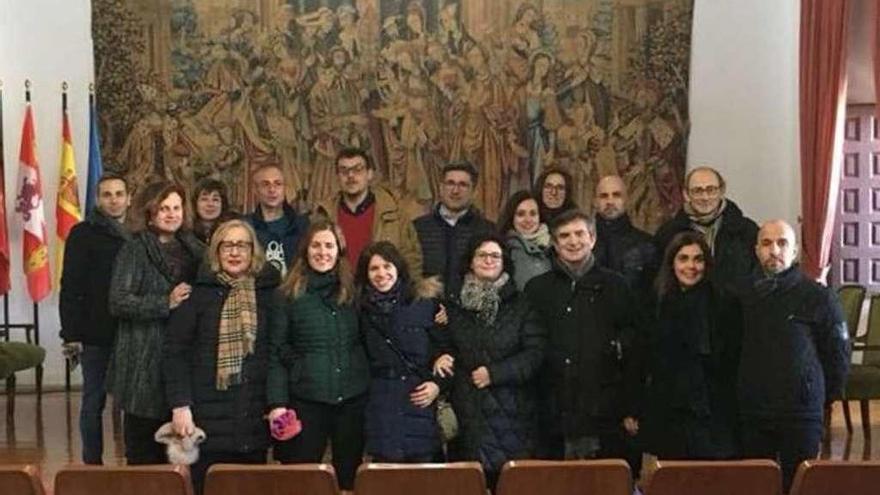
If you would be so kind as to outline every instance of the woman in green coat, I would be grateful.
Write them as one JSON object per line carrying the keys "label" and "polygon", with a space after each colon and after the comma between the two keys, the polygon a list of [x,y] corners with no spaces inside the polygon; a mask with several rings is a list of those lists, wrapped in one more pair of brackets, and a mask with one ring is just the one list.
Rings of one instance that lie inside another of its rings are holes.
{"label": "woman in green coat", "polygon": [[348,264],[337,226],[330,221],[321,220],[312,224],[300,244],[294,265],[280,288],[277,307],[282,314],[273,319],[270,339],[271,351],[267,394],[270,407],[269,422],[285,413],[288,408],[294,410],[303,425],[302,432],[294,438],[275,443],[274,458],[283,463],[319,463],[329,441],[332,446],[333,461],[341,490],[352,490],[356,470],[361,460],[364,443],[363,431],[369,372],[365,350],[359,333],[357,316],[353,304],[354,289],[352,271]]}

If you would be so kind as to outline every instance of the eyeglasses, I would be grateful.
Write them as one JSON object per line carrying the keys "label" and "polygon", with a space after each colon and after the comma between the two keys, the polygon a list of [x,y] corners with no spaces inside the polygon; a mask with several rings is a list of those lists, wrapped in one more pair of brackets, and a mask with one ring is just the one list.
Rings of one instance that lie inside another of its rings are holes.
{"label": "eyeglasses", "polygon": [[467,182],[458,182],[449,180],[451,181],[443,181],[443,186],[449,189],[468,189],[471,187],[471,183]]}
{"label": "eyeglasses", "polygon": [[361,164],[351,167],[343,167],[341,166],[337,167],[337,173],[342,176],[355,175],[359,175],[366,170],[366,164]]}
{"label": "eyeglasses", "polygon": [[251,252],[254,243],[247,241],[221,241],[219,244],[219,251],[225,254],[233,253],[233,251],[246,252]]}
{"label": "eyeglasses", "polygon": [[702,195],[711,196],[715,196],[720,193],[721,189],[719,186],[712,185],[710,186],[689,188],[688,192],[690,196],[697,196]]}
{"label": "eyeglasses", "polygon": [[479,251],[475,253],[475,257],[483,261],[500,261],[503,257],[502,253],[496,252],[485,252]]}
{"label": "eyeglasses", "polygon": [[555,184],[545,183],[543,187],[544,190],[550,192],[557,192],[557,193],[565,191],[566,186],[563,184]]}

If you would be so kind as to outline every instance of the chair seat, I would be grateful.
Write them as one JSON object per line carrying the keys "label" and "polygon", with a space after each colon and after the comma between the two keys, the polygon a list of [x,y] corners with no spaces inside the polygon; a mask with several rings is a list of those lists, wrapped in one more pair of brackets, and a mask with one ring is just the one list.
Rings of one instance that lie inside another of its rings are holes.
{"label": "chair seat", "polygon": [[45,349],[38,346],[21,342],[0,342],[0,378],[7,378],[15,372],[35,367],[43,363],[45,356]]}
{"label": "chair seat", "polygon": [[853,364],[848,375],[846,387],[844,395],[846,400],[867,400],[880,398],[880,367],[869,365]]}

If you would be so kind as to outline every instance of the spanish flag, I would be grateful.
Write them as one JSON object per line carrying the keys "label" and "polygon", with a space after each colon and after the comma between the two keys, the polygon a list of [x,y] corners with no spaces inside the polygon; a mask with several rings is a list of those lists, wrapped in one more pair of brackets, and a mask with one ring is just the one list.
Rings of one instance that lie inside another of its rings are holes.
{"label": "spanish flag", "polygon": [[20,150],[20,163],[18,183],[18,192],[15,203],[17,212],[22,216],[23,226],[23,266],[27,281],[29,295],[34,302],[39,302],[51,292],[51,278],[48,257],[47,237],[42,190],[42,184],[37,157],[34,124],[31,105],[27,104],[23,126]]}
{"label": "spanish flag", "polygon": [[56,232],[58,239],[56,246],[56,255],[55,288],[60,287],[61,268],[63,264],[66,241],[74,225],[81,221],[82,217],[78,195],[78,188],[74,153],[67,110],[63,109],[62,137],[62,147],[59,178],[59,184],[56,201]]}

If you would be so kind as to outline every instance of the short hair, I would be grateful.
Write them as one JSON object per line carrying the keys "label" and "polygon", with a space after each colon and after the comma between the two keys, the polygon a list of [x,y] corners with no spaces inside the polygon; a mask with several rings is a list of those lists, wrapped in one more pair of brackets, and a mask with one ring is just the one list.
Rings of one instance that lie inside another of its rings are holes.
{"label": "short hair", "polygon": [[502,257],[503,263],[502,270],[507,273],[512,278],[515,272],[515,267],[512,261],[510,250],[505,241],[499,234],[492,232],[482,232],[471,237],[463,254],[460,266],[460,274],[462,278],[471,271],[471,265],[476,252],[482,244],[489,242],[493,242],[499,245],[502,252]]}
{"label": "short hair", "polygon": [[539,200],[538,202],[543,214],[546,208],[543,202],[543,190],[545,182],[550,175],[557,174],[564,178],[565,184],[565,199],[560,209],[567,210],[577,208],[573,195],[573,188],[574,186],[573,179],[570,173],[560,168],[545,169],[536,179],[533,189],[533,193]]}
{"label": "short hair", "polygon": [[196,216],[198,215],[197,202],[202,193],[206,193],[217,192],[221,199],[221,216],[228,211],[229,207],[227,188],[224,182],[208,177],[199,181],[194,189],[192,198],[192,207]]}
{"label": "short hair", "polygon": [[369,283],[369,263],[373,256],[377,255],[394,265],[398,274],[398,280],[400,284],[402,298],[405,302],[409,302],[414,298],[415,290],[413,281],[410,275],[408,263],[394,244],[388,241],[379,241],[370,244],[362,251],[359,257],[355,274],[355,284],[362,300],[367,296]]}
{"label": "short hair", "polygon": [[466,160],[448,162],[442,169],[442,177],[445,177],[448,172],[459,171],[468,173],[474,185],[478,183],[479,174],[476,168],[473,164]]}
{"label": "short hair", "polygon": [[375,170],[375,166],[370,156],[364,149],[353,147],[347,147],[339,151],[334,162],[335,166],[338,167],[340,161],[344,159],[350,159],[359,157],[363,159],[368,170]]}
{"label": "short hair", "polygon": [[183,215],[183,224],[181,228],[189,228],[190,224],[190,216],[188,212],[186,191],[183,187],[176,183],[168,181],[160,181],[149,184],[141,191],[139,204],[141,205],[141,209],[139,221],[143,222],[139,225],[137,230],[143,230],[149,227],[151,219],[158,214],[160,208],[160,204],[168,198],[172,193],[177,193],[181,199]]}
{"label": "short hair", "polygon": [[121,175],[112,172],[108,172],[101,175],[97,182],[96,187],[96,195],[100,188],[101,184],[112,180],[121,181],[124,185],[127,192],[129,189],[128,181]]}
{"label": "short hair", "polygon": [[513,224],[518,206],[523,202],[530,199],[535,201],[539,211],[539,222],[543,220],[540,214],[540,200],[533,192],[526,190],[522,190],[513,194],[506,203],[499,218],[498,227],[498,233],[504,237],[507,233],[514,229]]}
{"label": "short hair", "polygon": [[570,209],[559,214],[553,221],[551,227],[551,233],[555,241],[555,239],[559,229],[568,224],[578,221],[584,221],[589,232],[594,236],[596,235],[596,227],[595,220],[593,216],[579,209]]}
{"label": "short hair", "polygon": [[255,276],[261,272],[266,263],[265,254],[260,242],[252,226],[248,223],[239,219],[234,219],[222,223],[218,226],[211,238],[208,250],[206,254],[207,261],[213,273],[220,273],[222,269],[219,258],[220,243],[227,232],[235,228],[241,228],[247,231],[252,245],[250,267],[247,269],[249,274]]}
{"label": "short hair", "polygon": [[677,254],[683,247],[696,244],[701,248],[705,262],[705,267],[704,278],[708,276],[711,272],[714,264],[710,248],[704,237],[701,233],[694,231],[688,230],[679,233],[674,236],[665,249],[662,264],[655,280],[655,290],[660,300],[678,288],[679,284],[674,272],[674,259]]}
{"label": "short hair", "polygon": [[726,183],[719,171],[711,167],[707,166],[700,166],[688,171],[685,177],[684,186],[685,190],[689,190],[689,183],[691,178],[694,173],[702,171],[710,171],[715,175],[719,182],[719,187],[722,189],[726,189]]}
{"label": "short hair", "polygon": [[274,169],[278,170],[281,174],[283,179],[284,175],[284,171],[281,165],[277,163],[266,163],[261,165],[260,165],[250,173],[252,174],[250,176],[252,182],[254,183],[256,175],[268,169]]}

